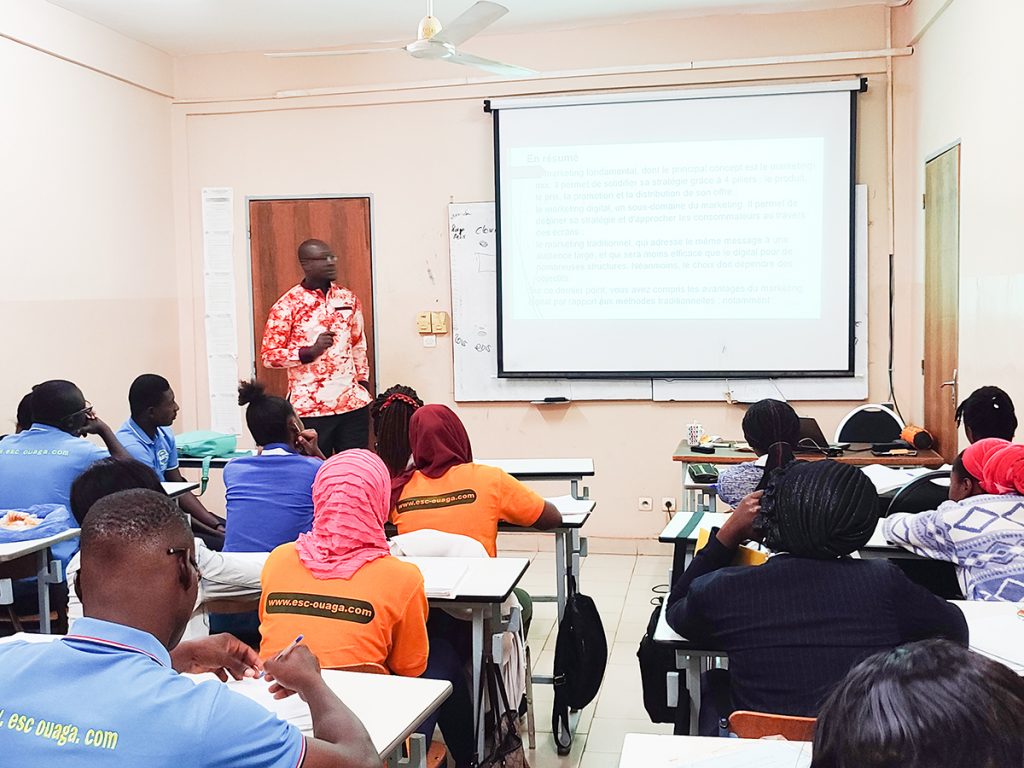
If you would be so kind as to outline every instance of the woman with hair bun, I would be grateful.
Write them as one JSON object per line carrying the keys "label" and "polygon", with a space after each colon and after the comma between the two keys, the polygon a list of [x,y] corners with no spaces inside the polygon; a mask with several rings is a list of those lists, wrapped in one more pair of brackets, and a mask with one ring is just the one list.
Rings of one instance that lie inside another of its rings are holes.
{"label": "woman with hair bun", "polygon": [[955,415],[957,425],[963,425],[967,439],[971,443],[987,438],[999,438],[1009,441],[1013,440],[1018,424],[1012,400],[1006,392],[995,386],[983,386],[975,391],[958,406]]}
{"label": "woman with hair bun", "polygon": [[314,430],[305,430],[290,403],[282,398],[266,394],[263,384],[251,380],[239,384],[239,405],[246,406],[246,424],[260,450],[257,455],[237,458],[228,462],[224,469],[227,515],[224,551],[268,552],[310,530],[313,517],[312,487],[314,478],[324,459]]}
{"label": "woman with hair bun", "polygon": [[[728,652],[730,682],[716,680],[719,695],[706,697],[704,702],[728,702],[731,694],[731,706],[702,716],[702,732],[713,736],[718,719],[737,709],[815,717],[823,700],[853,666],[871,654],[916,640],[942,636],[966,645],[969,634],[961,610],[914,584],[890,561],[849,557],[867,543],[878,522],[877,493],[871,481],[858,468],[830,461],[794,463],[771,474],[764,489],[747,496],[697,555],[671,589],[666,616],[672,628],[700,646]],[[762,540],[774,553],[764,565],[729,567],[740,544],[750,539]]]}

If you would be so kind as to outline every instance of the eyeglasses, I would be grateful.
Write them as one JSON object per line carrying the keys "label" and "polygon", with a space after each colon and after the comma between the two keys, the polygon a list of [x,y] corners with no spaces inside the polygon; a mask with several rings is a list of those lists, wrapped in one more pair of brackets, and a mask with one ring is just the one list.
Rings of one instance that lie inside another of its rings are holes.
{"label": "eyeglasses", "polygon": [[201,578],[201,572],[198,564],[194,556],[190,553],[190,549],[187,547],[179,547],[175,548],[167,548],[167,554],[172,556],[181,555],[186,555],[188,563],[193,567],[197,574],[197,578]]}
{"label": "eyeglasses", "polygon": [[65,419],[71,419],[83,415],[92,415],[93,410],[93,406],[90,402],[86,400],[85,403],[85,407],[66,416]]}

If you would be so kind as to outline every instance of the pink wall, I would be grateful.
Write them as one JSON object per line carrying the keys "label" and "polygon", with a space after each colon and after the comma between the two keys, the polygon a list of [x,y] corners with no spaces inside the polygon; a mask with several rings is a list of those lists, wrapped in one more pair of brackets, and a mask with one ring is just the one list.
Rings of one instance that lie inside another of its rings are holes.
{"label": "pink wall", "polygon": [[[373,195],[379,380],[384,385],[398,381],[414,385],[427,400],[453,402],[451,337],[441,337],[437,348],[424,350],[414,327],[415,312],[429,308],[450,309],[446,206],[449,201],[487,200],[493,197],[491,121],[481,110],[483,97],[551,90],[622,88],[867,74],[871,89],[861,99],[858,180],[870,188],[870,387],[872,399],[885,398],[887,250],[884,59],[776,66],[585,76],[543,82],[438,84],[424,79],[477,76],[446,64],[422,64],[391,57],[270,62],[257,55],[199,56],[178,60],[175,117],[177,255],[180,286],[201,296],[200,188],[230,185],[236,191],[235,231],[245,232],[245,196],[364,193]],[[669,458],[685,423],[696,418],[717,434],[738,436],[742,409],[719,403],[579,403],[553,413],[524,404],[459,405],[479,455],[593,455],[599,472],[591,486],[599,510],[588,531],[593,536],[650,540],[664,522],[663,514],[636,512],[637,496],[680,496],[680,472]],[[724,17],[624,24],[573,31],[480,39],[472,51],[549,70],[638,66],[682,61],[878,49],[885,46],[885,11],[877,7],[824,13]],[[195,393],[199,422],[204,421],[206,388],[202,348],[182,350],[185,390]],[[800,410],[818,417],[826,431],[833,429],[852,403],[798,404]],[[236,236],[235,253],[239,298],[247,297],[247,242]],[[299,98],[272,99],[277,90],[331,88],[339,93]],[[199,337],[202,328],[200,311],[183,312],[182,338]],[[239,301],[240,351],[249,350],[248,303]],[[903,307],[903,330],[909,333],[909,307]]]}

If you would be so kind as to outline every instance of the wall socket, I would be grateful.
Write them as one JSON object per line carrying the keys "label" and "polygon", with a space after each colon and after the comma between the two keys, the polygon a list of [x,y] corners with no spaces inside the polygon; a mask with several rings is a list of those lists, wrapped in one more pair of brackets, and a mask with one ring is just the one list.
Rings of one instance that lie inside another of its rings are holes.
{"label": "wall socket", "polygon": [[653,511],[653,497],[639,497],[637,507],[639,511]]}
{"label": "wall socket", "polygon": [[662,497],[661,502],[661,509],[670,512],[674,512],[677,510],[675,497]]}

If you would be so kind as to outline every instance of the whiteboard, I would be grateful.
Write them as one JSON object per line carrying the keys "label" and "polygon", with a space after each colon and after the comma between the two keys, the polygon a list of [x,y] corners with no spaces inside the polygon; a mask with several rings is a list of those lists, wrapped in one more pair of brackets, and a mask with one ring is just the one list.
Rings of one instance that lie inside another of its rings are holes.
{"label": "whiteboard", "polygon": [[449,239],[451,270],[453,353],[456,402],[534,401],[557,396],[572,400],[722,401],[753,402],[768,397],[790,400],[865,400],[868,395],[868,249],[867,186],[857,185],[855,197],[855,262],[856,266],[855,345],[855,370],[853,377],[758,380],[664,380],[498,379],[497,374],[496,228],[493,202],[455,203],[449,204]]}
{"label": "whiteboard", "polygon": [[451,271],[453,351],[456,402],[493,401],[523,401],[542,400],[546,397],[561,397],[572,400],[652,400],[652,382],[646,379],[624,380],[511,379],[497,377],[496,241],[494,202],[449,204],[449,236]]}

